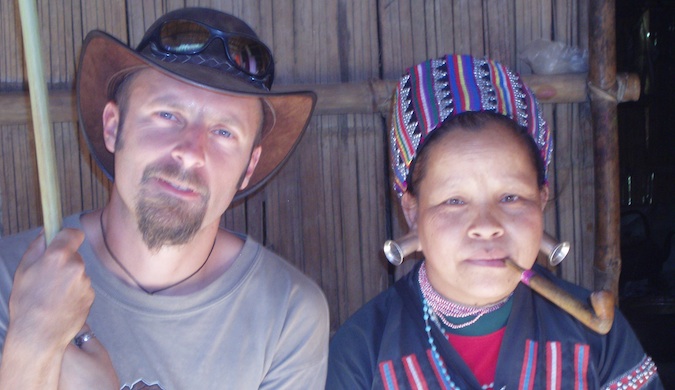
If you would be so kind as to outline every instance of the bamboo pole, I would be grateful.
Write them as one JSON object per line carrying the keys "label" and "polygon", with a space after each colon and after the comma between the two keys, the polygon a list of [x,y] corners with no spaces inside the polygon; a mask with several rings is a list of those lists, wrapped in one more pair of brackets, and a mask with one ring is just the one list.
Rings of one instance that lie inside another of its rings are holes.
{"label": "bamboo pole", "polygon": [[[362,114],[375,113],[388,114],[392,93],[398,80],[373,80],[368,82],[335,84],[308,84],[275,86],[275,91],[314,90],[318,96],[315,115],[336,114]],[[541,103],[571,103],[586,102],[588,95],[587,74],[564,74],[562,75],[522,75],[523,80],[534,92]],[[27,95],[23,92],[0,92],[0,125],[25,123],[29,120],[30,112]],[[55,122],[73,122],[77,120],[73,90],[52,90],[49,95],[50,105],[50,114]],[[639,99],[639,77],[635,74],[620,74],[619,85],[624,92],[620,97],[620,101],[633,101]]]}
{"label": "bamboo pole", "polygon": [[594,134],[595,206],[596,225],[594,266],[595,270],[594,289],[611,291],[617,298],[619,277],[621,268],[620,247],[620,222],[619,157],[617,111],[618,99],[615,98],[620,89],[617,82],[616,67],[615,0],[591,0],[589,5],[590,29],[590,46],[589,55],[590,59],[589,80],[591,115]]}
{"label": "bamboo pole", "polygon": [[20,11],[24,49],[24,53],[29,85],[32,120],[35,136],[36,152],[45,236],[48,244],[60,229],[61,223],[60,191],[59,192],[54,143],[49,116],[49,105],[47,99],[47,89],[44,75],[38,24],[35,0],[18,0]]}

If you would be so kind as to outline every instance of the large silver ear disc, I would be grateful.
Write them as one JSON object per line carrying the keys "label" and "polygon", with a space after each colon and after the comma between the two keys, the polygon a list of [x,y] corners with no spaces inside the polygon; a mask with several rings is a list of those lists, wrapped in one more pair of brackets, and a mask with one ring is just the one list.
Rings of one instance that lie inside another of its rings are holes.
{"label": "large silver ear disc", "polygon": [[412,231],[395,241],[393,240],[387,240],[384,244],[383,248],[385,255],[390,263],[396,266],[401,265],[405,257],[418,250],[419,244],[418,236],[416,231]]}
{"label": "large silver ear disc", "polygon": [[552,266],[556,266],[557,265],[564,260],[568,253],[570,249],[570,242],[561,242],[554,248],[549,257],[549,261]]}
{"label": "large silver ear disc", "polygon": [[548,256],[549,262],[550,265],[555,266],[562,262],[565,258],[569,252],[571,246],[569,242],[565,241],[559,242],[553,237],[547,233],[545,231],[542,237],[541,248],[540,247],[541,252]]}
{"label": "large silver ear disc", "polygon": [[402,264],[404,258],[403,253],[401,248],[395,241],[391,240],[387,240],[384,244],[384,248],[383,248],[385,255],[390,263],[396,266],[398,266]]}

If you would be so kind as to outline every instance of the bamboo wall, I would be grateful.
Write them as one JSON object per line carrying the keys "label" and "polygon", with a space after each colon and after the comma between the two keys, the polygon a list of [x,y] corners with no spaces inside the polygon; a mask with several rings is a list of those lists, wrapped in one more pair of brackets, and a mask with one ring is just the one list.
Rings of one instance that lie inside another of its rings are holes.
{"label": "bamboo wall", "polygon": [[[345,83],[398,78],[404,69],[428,58],[452,52],[490,56],[527,75],[530,71],[517,55],[526,43],[538,38],[552,39],[587,48],[588,29],[587,0],[567,1],[541,0],[241,0],[208,1],[98,0],[37,0],[49,89],[67,94],[72,87],[82,39],[90,29],[99,28],[135,46],[147,27],[164,12],[184,6],[207,6],[228,12],[245,19],[272,49],[276,62],[276,85]],[[296,152],[276,177],[258,193],[230,209],[223,218],[223,225],[241,231],[245,231],[298,266],[324,289],[330,303],[333,330],[369,298],[388,286],[402,271],[389,269],[381,250],[384,241],[405,231],[396,198],[389,189],[386,119],[378,113],[367,114],[315,115]],[[545,116],[555,130],[556,144],[552,174],[553,198],[545,216],[548,232],[573,243],[573,256],[558,268],[562,276],[592,289],[594,213],[592,135],[587,104],[546,104]],[[41,219],[31,127],[26,119],[12,119],[12,108],[0,109],[0,173],[1,233],[7,235],[41,225]],[[79,133],[72,108],[59,111],[54,129],[64,215],[104,205],[111,185],[94,164]],[[0,96],[25,89],[19,19],[15,0],[0,0],[0,42],[3,54],[0,58]]]}

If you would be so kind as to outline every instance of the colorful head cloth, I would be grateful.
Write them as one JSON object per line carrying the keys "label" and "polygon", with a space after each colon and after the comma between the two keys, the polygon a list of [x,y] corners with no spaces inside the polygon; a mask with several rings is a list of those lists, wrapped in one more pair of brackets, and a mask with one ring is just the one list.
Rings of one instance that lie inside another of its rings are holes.
{"label": "colorful head cloth", "polygon": [[529,88],[525,86],[518,75],[499,63],[488,59],[480,59],[467,55],[447,55],[441,58],[428,60],[407,70],[397,85],[391,119],[390,140],[394,187],[400,197],[406,190],[410,165],[427,135],[457,114],[470,111],[490,111],[502,114],[516,121],[526,128],[537,144],[546,171],[550,162],[553,145],[549,127],[543,119],[538,103]]}

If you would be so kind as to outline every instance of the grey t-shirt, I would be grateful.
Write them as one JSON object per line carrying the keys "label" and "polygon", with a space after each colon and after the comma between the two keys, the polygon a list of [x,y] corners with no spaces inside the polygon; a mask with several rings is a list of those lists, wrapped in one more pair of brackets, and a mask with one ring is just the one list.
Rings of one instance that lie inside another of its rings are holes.
{"label": "grey t-shirt", "polygon": [[[124,284],[101,265],[87,241],[78,250],[85,261],[86,269],[97,294],[87,322],[108,351],[124,389],[323,389],[325,384],[329,330],[329,317],[326,299],[318,286],[294,267],[250,238],[246,238],[242,251],[227,271],[201,291],[178,297],[148,295]],[[0,347],[4,345],[8,316],[7,304],[15,269],[27,246],[38,233],[34,230],[0,240]],[[81,229],[78,214],[64,220],[64,226]]]}

